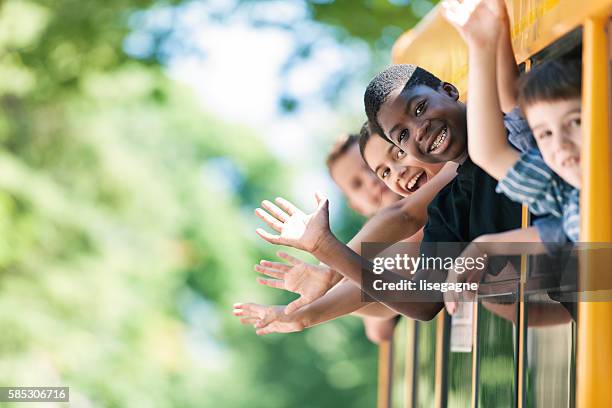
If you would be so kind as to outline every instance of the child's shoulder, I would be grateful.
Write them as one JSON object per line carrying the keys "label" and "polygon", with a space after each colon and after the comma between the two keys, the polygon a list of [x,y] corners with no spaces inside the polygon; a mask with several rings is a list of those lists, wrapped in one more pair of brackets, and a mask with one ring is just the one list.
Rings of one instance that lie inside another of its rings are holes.
{"label": "child's shoulder", "polygon": [[510,113],[504,115],[504,124],[508,133],[508,139],[511,144],[521,152],[526,152],[537,147],[533,134],[526,119],[523,117],[519,108],[515,107]]}

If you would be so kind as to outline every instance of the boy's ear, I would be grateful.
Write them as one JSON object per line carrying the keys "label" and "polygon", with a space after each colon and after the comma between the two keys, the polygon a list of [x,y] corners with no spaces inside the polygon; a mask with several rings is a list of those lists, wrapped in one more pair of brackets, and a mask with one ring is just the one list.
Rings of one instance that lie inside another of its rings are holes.
{"label": "boy's ear", "polygon": [[439,88],[440,91],[449,96],[455,100],[459,100],[459,92],[457,88],[452,84],[447,82],[442,82]]}

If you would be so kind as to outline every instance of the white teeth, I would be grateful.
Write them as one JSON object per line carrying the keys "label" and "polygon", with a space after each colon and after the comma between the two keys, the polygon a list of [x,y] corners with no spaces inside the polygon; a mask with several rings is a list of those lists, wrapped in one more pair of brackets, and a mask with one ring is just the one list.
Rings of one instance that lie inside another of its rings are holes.
{"label": "white teeth", "polygon": [[442,131],[436,138],[432,144],[429,149],[429,153],[435,150],[445,141],[447,134],[447,129],[445,126]]}
{"label": "white teeth", "polygon": [[424,173],[424,171],[421,171],[412,178],[407,184],[407,189],[410,190],[414,187],[419,179]]}

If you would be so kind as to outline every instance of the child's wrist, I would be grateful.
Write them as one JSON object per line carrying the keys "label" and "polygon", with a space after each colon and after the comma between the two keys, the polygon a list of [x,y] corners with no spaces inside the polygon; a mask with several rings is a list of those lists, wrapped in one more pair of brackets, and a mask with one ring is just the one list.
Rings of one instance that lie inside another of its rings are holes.
{"label": "child's wrist", "polygon": [[475,59],[479,61],[485,60],[488,58],[495,58],[497,50],[497,44],[493,42],[489,41],[483,41],[479,42],[468,43],[468,56],[471,61]]}
{"label": "child's wrist", "polygon": [[326,261],[334,251],[334,246],[338,241],[331,231],[327,231],[319,240],[316,245],[311,252],[311,254],[324,263],[328,263]]}
{"label": "child's wrist", "polygon": [[306,306],[294,312],[292,318],[295,323],[300,327],[300,331],[310,327],[312,326],[312,320],[308,312],[308,306]]}

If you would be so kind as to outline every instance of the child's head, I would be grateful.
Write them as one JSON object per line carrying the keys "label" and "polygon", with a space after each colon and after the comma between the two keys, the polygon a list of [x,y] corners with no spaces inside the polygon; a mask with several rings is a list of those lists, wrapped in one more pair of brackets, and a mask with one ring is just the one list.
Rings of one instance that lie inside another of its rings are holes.
{"label": "child's head", "polygon": [[365,216],[371,216],[379,209],[385,207],[401,198],[385,186],[367,166],[360,155],[358,143],[358,135],[348,135],[339,138],[328,155],[327,164],[331,177],[346,197],[350,206],[358,213]]}
{"label": "child's head", "polygon": [[440,171],[445,163],[432,164],[428,164],[420,162],[384,138],[377,132],[369,130],[366,125],[362,129],[359,142],[359,146],[363,157],[369,168],[373,170],[377,177],[381,180],[393,191],[405,197],[413,193],[421,187]]}
{"label": "child's head", "polygon": [[551,61],[543,64],[522,77],[519,83],[519,104],[532,130],[536,141],[544,159],[548,166],[567,182],[575,187],[580,189],[581,179],[580,154],[581,150],[581,70],[579,61]]}
{"label": "child's head", "polygon": [[459,95],[458,91],[452,84],[442,81],[429,72],[417,66],[404,64],[391,66],[374,78],[367,87],[364,97],[366,113],[373,129],[382,136],[387,138],[394,144],[421,162],[432,163],[442,163],[461,160],[467,152],[467,130],[465,105],[458,101]]}

